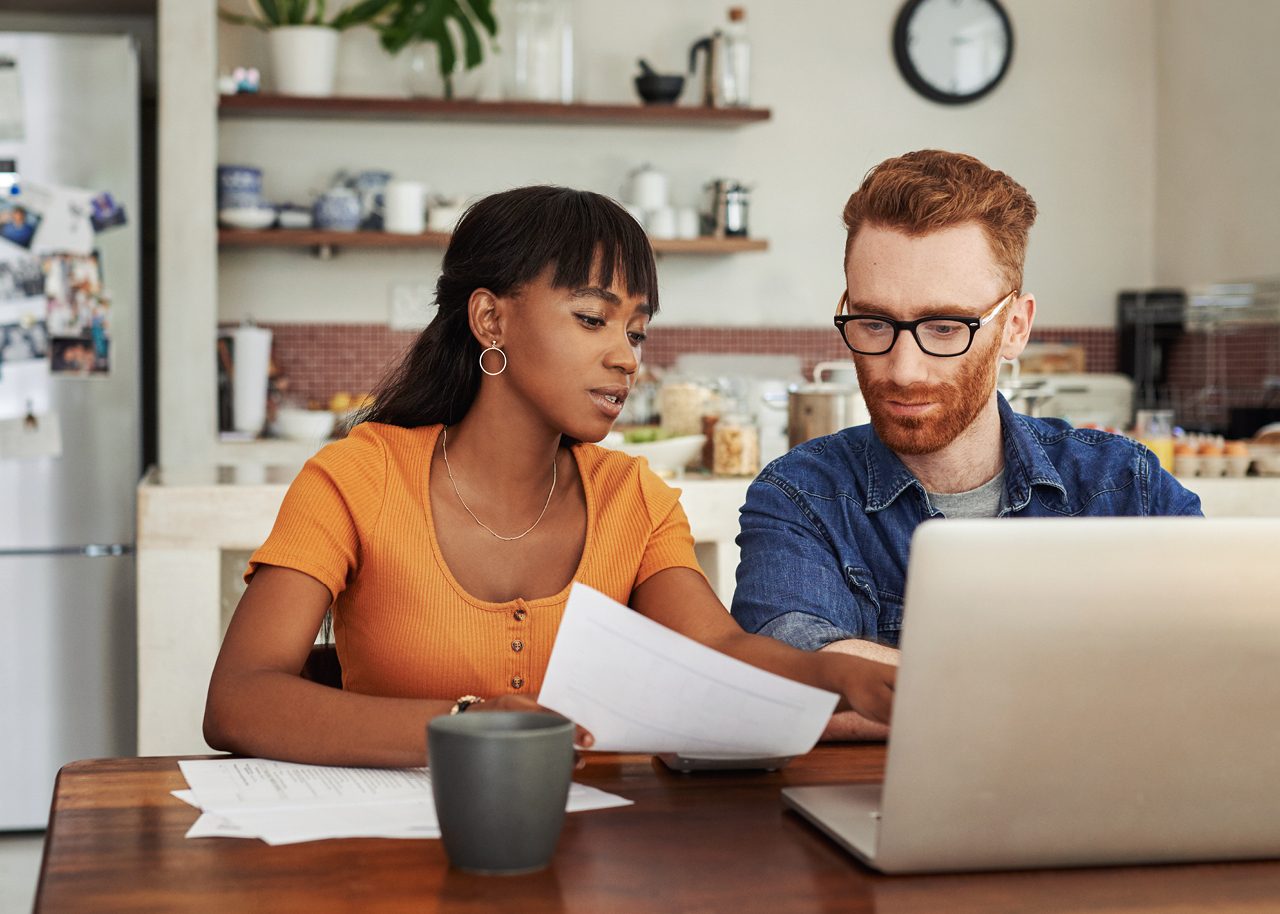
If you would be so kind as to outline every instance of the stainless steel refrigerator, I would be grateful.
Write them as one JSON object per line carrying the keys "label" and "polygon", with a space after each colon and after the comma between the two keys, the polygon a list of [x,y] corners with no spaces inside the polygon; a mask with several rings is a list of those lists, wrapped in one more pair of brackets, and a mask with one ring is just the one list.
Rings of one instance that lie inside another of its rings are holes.
{"label": "stainless steel refrigerator", "polygon": [[[136,485],[141,474],[139,187],[139,75],[135,44],[127,36],[87,36],[0,32],[0,159],[14,159],[19,189],[40,185],[110,192],[128,221],[93,234],[104,289],[110,293],[109,370],[80,374],[47,374],[37,420],[58,423],[62,443],[59,456],[22,457],[0,451],[0,830],[44,828],[57,769],[73,759],[134,754],[136,742],[136,675],[134,555]],[[29,393],[18,389],[42,371],[29,350],[20,364],[8,349],[0,367],[0,408]]]}

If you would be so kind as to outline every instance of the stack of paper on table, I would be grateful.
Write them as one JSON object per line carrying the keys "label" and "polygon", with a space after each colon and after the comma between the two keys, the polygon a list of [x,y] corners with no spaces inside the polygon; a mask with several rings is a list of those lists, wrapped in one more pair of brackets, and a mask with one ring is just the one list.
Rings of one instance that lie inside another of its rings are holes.
{"label": "stack of paper on table", "polygon": [[[377,769],[316,766],[257,759],[219,759],[211,760],[183,760],[178,763],[191,789],[172,794],[203,812],[187,833],[188,838],[213,836],[259,838],[272,845],[345,837],[432,838],[440,837],[428,769]],[[566,810],[574,812],[630,805],[632,801],[576,783],[570,789]]]}

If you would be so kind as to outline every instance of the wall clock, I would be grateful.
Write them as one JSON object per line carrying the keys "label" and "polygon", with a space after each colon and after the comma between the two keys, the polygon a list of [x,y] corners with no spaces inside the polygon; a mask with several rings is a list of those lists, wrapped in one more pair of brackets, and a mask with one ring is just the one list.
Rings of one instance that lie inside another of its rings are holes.
{"label": "wall clock", "polygon": [[1007,74],[1013,54],[1013,33],[1009,18],[999,0],[907,0],[897,17],[893,37],[895,59],[906,81],[924,97],[943,104],[963,104],[977,100],[992,91]]}

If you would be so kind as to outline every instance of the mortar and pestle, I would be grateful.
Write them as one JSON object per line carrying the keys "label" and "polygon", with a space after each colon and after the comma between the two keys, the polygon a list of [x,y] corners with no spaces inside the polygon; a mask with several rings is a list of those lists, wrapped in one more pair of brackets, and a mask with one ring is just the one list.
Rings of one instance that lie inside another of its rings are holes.
{"label": "mortar and pestle", "polygon": [[674,104],[683,90],[685,77],[681,74],[666,75],[655,72],[644,58],[637,60],[642,72],[635,79],[636,90],[646,104]]}

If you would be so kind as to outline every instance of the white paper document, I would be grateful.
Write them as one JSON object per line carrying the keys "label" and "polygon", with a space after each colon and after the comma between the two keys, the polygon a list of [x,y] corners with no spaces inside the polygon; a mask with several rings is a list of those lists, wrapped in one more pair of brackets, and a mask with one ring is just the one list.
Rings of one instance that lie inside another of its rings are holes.
{"label": "white paper document", "polygon": [[[186,836],[258,838],[272,845],[345,837],[440,838],[428,769],[380,769],[316,766],[257,759],[180,760],[179,764],[191,790],[172,791],[173,796],[203,811]],[[631,801],[581,784],[572,784],[565,810],[575,812],[631,805]]]}
{"label": "white paper document", "polygon": [[720,653],[648,619],[585,585],[573,584],[538,701],[588,729],[596,739],[591,749],[603,751],[658,753],[674,752],[701,757],[779,757],[805,754],[816,744],[838,702],[838,695],[781,677]]}

